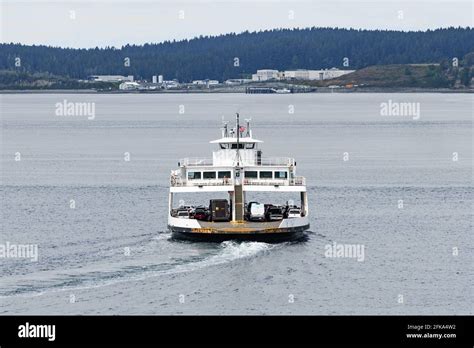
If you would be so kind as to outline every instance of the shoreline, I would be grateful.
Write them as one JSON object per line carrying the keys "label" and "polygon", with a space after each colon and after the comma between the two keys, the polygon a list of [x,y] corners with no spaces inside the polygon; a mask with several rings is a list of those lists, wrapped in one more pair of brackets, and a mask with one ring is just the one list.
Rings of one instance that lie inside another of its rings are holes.
{"label": "shoreline", "polygon": [[[118,90],[110,91],[103,91],[91,89],[63,89],[19,90],[0,90],[0,95],[5,94],[108,94],[112,95],[117,94],[176,94],[228,94],[232,93],[239,94],[245,94],[245,87],[241,88],[205,90],[172,90],[150,91],[122,91]],[[386,88],[376,87],[356,88],[352,89],[319,87],[316,91],[310,92],[301,92],[284,94],[272,93],[265,93],[266,95],[270,94],[275,95],[302,94],[340,93],[456,93],[467,94],[474,93],[474,89],[459,89],[437,88],[400,88],[392,87]]]}

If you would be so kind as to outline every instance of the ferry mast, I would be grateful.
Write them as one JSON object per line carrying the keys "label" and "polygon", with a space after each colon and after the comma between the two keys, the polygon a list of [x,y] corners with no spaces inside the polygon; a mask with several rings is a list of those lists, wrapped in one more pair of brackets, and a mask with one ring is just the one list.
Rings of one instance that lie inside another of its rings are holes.
{"label": "ferry mast", "polygon": [[233,200],[232,209],[233,213],[232,220],[238,223],[244,221],[244,194],[242,184],[242,180],[241,175],[242,169],[240,164],[241,160],[240,155],[240,131],[239,113],[236,113],[236,126],[237,138],[236,161],[236,165],[234,168],[234,176],[235,176]]}

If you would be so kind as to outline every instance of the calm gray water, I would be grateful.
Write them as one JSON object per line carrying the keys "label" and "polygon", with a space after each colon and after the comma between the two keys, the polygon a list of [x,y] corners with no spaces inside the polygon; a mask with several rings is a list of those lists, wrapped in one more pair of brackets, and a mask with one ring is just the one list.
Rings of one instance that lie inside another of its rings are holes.
{"label": "calm gray water", "polygon": [[[1,95],[2,126],[1,153],[1,244],[38,244],[38,262],[23,258],[0,258],[0,314],[413,314],[473,314],[473,196],[472,167],[473,162],[472,95],[432,94],[183,95],[53,95]],[[172,241],[166,228],[168,175],[182,157],[210,157],[212,148],[208,141],[219,137],[222,117],[232,121],[236,111],[253,120],[254,137],[264,140],[264,156],[292,156],[297,158],[298,174],[306,176],[310,201],[311,229],[305,242],[275,244],[226,242],[219,244],[200,244]],[[56,102],[95,102],[95,118],[90,120],[85,116],[56,116]],[[419,102],[420,119],[409,116],[381,116],[381,102]],[[330,258],[325,255],[326,246],[336,243],[364,246],[363,262],[351,257]],[[130,153],[130,161],[124,161],[124,152]],[[20,153],[21,160],[15,161],[15,153]]]}

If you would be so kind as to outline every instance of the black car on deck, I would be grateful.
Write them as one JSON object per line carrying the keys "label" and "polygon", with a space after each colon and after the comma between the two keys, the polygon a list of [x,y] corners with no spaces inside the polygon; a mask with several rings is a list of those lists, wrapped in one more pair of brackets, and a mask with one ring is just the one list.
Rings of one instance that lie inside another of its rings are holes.
{"label": "black car on deck", "polygon": [[267,211],[266,209],[265,217],[267,221],[275,221],[282,220],[283,218],[283,208],[278,206],[270,205],[272,206],[268,206]]}
{"label": "black car on deck", "polygon": [[209,212],[207,208],[203,206],[199,206],[195,208],[194,213],[194,219],[205,221],[207,221],[209,218]]}

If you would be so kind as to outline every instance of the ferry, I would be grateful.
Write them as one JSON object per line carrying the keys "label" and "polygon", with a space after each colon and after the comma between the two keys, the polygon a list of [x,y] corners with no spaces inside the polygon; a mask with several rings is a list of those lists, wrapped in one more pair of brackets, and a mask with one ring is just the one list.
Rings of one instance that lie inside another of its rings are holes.
{"label": "ferry", "polygon": [[[212,154],[212,159],[196,158],[184,158],[178,162],[178,169],[171,171],[169,197],[168,227],[174,238],[178,239],[210,241],[239,240],[268,241],[279,241],[299,239],[304,236],[304,231],[309,230],[308,202],[305,177],[296,176],[296,162],[294,158],[283,157],[275,158],[264,158],[259,147],[263,141],[253,138],[250,126],[250,119],[246,119],[246,126],[240,125],[240,117],[237,113],[235,127],[231,128],[226,122],[223,126],[221,138],[209,142],[217,147]],[[291,199],[284,202],[276,201],[268,201],[270,196],[288,196],[297,195],[298,205]],[[176,197],[184,195],[197,195],[199,204],[187,205],[184,200]],[[253,198],[247,202],[248,196],[257,196],[263,199]]]}

